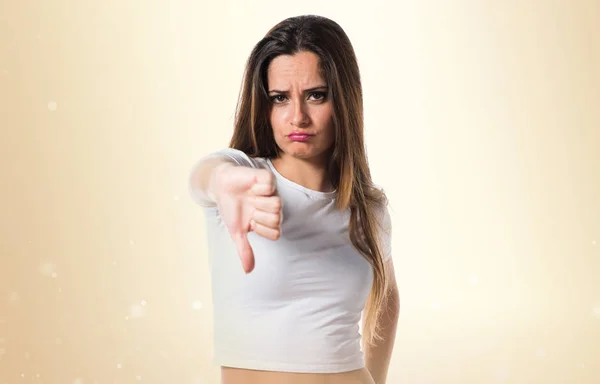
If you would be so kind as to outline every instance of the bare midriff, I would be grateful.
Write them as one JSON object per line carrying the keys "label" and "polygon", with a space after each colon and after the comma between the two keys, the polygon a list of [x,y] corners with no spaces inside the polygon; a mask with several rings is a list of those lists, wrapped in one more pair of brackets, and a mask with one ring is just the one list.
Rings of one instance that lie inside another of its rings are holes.
{"label": "bare midriff", "polygon": [[318,384],[375,384],[370,374],[366,368],[342,373],[330,373],[326,374],[318,373],[292,373],[252,370],[223,367],[221,369],[221,384]]}

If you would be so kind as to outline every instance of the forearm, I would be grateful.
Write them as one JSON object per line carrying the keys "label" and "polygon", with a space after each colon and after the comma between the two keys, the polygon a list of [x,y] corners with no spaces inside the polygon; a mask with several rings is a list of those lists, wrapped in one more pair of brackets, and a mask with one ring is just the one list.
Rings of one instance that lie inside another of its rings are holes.
{"label": "forearm", "polygon": [[390,290],[387,302],[379,320],[381,340],[374,341],[374,345],[368,343],[365,347],[365,356],[367,368],[376,384],[385,384],[387,379],[388,370],[393,350],[396,334],[397,326],[399,315],[399,295],[396,286]]}
{"label": "forearm", "polygon": [[214,197],[216,194],[219,178],[223,171],[228,167],[237,165],[233,161],[225,157],[215,157],[209,158],[197,165],[197,169],[193,173],[190,182],[191,190],[195,193],[203,196],[203,198],[208,199],[214,202]]}

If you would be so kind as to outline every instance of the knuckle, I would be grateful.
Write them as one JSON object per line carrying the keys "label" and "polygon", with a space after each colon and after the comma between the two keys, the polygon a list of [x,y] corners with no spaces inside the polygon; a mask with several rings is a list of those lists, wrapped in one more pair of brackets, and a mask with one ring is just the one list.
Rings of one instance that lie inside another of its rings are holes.
{"label": "knuckle", "polygon": [[265,180],[270,192],[274,192],[276,187],[275,177],[273,173],[269,171],[264,171],[267,172],[266,175]]}
{"label": "knuckle", "polygon": [[274,215],[271,217],[271,221],[270,223],[272,227],[276,228],[279,224],[279,219],[278,215]]}
{"label": "knuckle", "polygon": [[269,184],[274,184],[275,178],[274,174],[271,172],[267,170],[264,170],[266,179]]}

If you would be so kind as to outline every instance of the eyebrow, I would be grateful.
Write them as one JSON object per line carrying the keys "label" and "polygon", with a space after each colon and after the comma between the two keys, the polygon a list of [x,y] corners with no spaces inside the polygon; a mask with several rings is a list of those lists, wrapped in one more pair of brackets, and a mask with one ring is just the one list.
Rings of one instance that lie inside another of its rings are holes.
{"label": "eyebrow", "polygon": [[[311,92],[319,90],[324,90],[328,88],[326,85],[322,85],[320,86],[314,87],[304,90],[304,93],[309,92]],[[285,94],[289,92],[287,91],[279,90],[273,89],[274,90],[270,90],[269,93],[276,93]]]}

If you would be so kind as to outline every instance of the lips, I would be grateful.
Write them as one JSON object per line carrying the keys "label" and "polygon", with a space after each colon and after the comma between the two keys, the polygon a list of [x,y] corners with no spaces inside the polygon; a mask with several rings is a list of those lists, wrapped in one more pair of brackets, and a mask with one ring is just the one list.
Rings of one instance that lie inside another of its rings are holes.
{"label": "lips", "polygon": [[294,141],[306,141],[310,139],[313,135],[308,134],[304,133],[293,133],[287,136]]}

